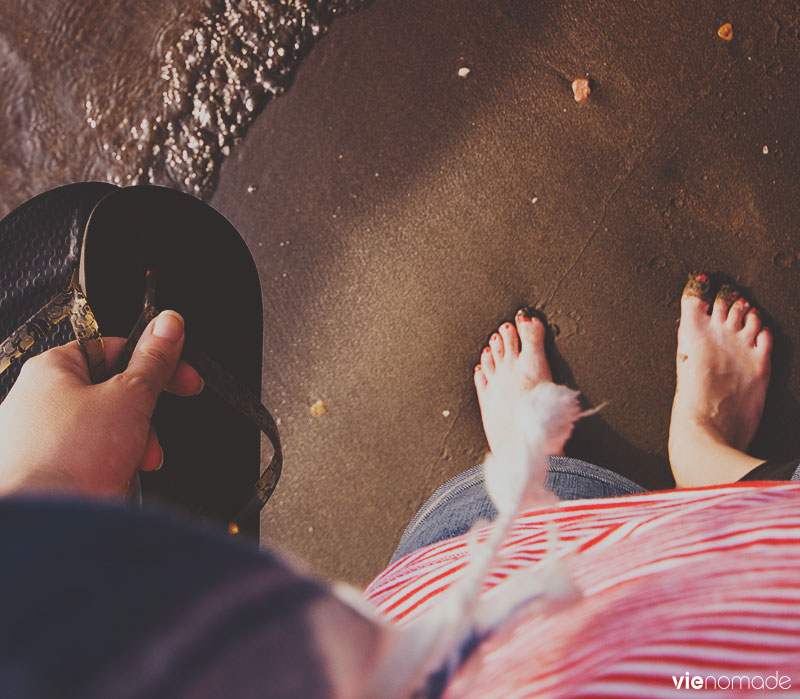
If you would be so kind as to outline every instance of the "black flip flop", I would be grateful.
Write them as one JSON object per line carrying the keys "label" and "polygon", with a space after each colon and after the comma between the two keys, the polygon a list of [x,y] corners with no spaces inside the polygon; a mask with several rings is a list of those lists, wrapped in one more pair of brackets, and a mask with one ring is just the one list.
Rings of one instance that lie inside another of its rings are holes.
{"label": "black flip flop", "polygon": [[[233,226],[210,206],[190,196],[166,188],[145,186],[121,189],[101,184],[99,189],[87,190],[69,228],[69,253],[48,241],[57,254],[34,257],[20,273],[34,279],[56,261],[60,271],[52,285],[7,320],[6,333],[17,323],[24,323],[3,346],[22,346],[25,350],[5,359],[5,376],[16,377],[20,354],[33,354],[33,341],[41,350],[71,340],[64,326],[57,326],[67,306],[81,311],[70,315],[75,335],[80,338],[97,381],[125,368],[129,354],[124,353],[115,367],[101,367],[96,360],[96,338],[84,326],[107,335],[128,336],[128,353],[157,308],[177,309],[186,319],[187,337],[183,356],[202,374],[208,389],[195,399],[180,399],[164,394],[153,418],[166,457],[163,471],[142,475],[144,498],[164,501],[192,514],[229,526],[228,531],[258,535],[258,512],[272,493],[280,475],[282,455],[275,421],[260,402],[262,319],[259,277],[249,251]],[[36,216],[20,217],[39,197],[11,214],[0,226],[12,243],[21,244],[26,226],[35,225]],[[274,454],[260,477],[260,430],[267,434]],[[58,241],[57,230],[66,230],[63,217],[53,219],[51,239]],[[97,309],[90,309],[82,292],[90,288],[91,302]],[[77,250],[80,246],[80,275],[75,274]],[[28,284],[15,277],[16,287]]]}
{"label": "black flip flop", "polygon": [[[130,337],[131,346],[156,309],[171,309],[181,313],[186,323],[185,359],[194,365],[206,382],[206,390],[191,400],[163,394],[152,419],[166,456],[163,470],[140,475],[144,499],[162,499],[192,514],[218,522],[258,536],[258,512],[271,493],[280,474],[281,456],[277,430],[268,412],[261,405],[262,315],[260,282],[253,258],[236,229],[212,207],[189,195],[157,186],[138,186],[118,190],[104,198],[94,209],[87,224],[80,265],[80,282],[103,335]],[[260,428],[272,442],[273,457],[254,491],[253,486],[260,474]],[[142,309],[146,296],[152,307]],[[250,497],[249,505],[242,512],[242,503]]]}

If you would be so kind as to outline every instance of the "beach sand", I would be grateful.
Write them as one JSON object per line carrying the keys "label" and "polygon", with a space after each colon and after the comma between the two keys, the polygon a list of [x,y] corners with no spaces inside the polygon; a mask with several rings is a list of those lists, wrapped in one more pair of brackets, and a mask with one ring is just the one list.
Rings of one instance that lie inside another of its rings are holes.
{"label": "beach sand", "polygon": [[[652,489],[672,487],[666,452],[680,293],[689,271],[722,272],[736,279],[766,314],[777,336],[773,384],[753,454],[774,459],[800,454],[800,376],[791,357],[800,332],[797,297],[800,247],[797,115],[800,111],[800,16],[791,3],[698,3],[682,0],[646,5],[622,2],[495,0],[379,0],[363,11],[341,18],[302,63],[287,94],[269,105],[224,165],[212,203],[235,223],[250,245],[261,273],[265,314],[264,393],[280,421],[287,461],[281,484],[263,514],[261,539],[331,577],[365,583],[386,563],[407,521],[440,483],[480,461],[486,448],[472,381],[473,367],[489,334],[521,305],[540,307],[555,331],[550,350],[557,379],[581,389],[590,407],[609,401],[600,413],[581,422],[567,452],[623,474]],[[579,105],[573,98],[572,80],[589,77],[592,95]],[[730,21],[734,40],[720,39],[717,29]]]}

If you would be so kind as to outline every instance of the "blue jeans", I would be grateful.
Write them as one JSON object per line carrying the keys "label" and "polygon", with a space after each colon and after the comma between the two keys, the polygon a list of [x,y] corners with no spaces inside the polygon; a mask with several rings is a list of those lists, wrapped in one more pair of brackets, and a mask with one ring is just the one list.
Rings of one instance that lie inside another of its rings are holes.
{"label": "blue jeans", "polygon": [[[417,513],[406,528],[391,561],[393,561],[421,547],[467,532],[478,519],[493,520],[497,513],[485,488],[483,476],[483,467],[478,465],[460,474],[438,488]],[[544,486],[563,500],[599,498],[629,495],[647,492],[645,488],[624,477],[606,469],[574,458],[551,456],[549,460],[549,469]]]}
{"label": "blue jeans", "polygon": [[[478,465],[460,474],[439,487],[420,509],[405,529],[391,562],[421,547],[465,533],[480,519],[494,520],[497,513],[485,488],[482,465]],[[622,476],[606,469],[574,458],[550,456],[548,472],[544,486],[563,500],[602,498],[637,494],[647,492],[645,488]],[[788,461],[768,461],[755,468],[741,480],[783,480],[800,481],[800,460],[793,459]]]}

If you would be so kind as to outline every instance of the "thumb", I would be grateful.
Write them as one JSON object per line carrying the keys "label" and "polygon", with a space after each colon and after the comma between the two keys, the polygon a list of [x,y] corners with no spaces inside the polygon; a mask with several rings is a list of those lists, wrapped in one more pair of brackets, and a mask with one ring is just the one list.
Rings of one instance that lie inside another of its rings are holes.
{"label": "thumb", "polygon": [[130,382],[144,390],[148,406],[152,410],[159,395],[174,374],[179,362],[184,340],[184,321],[181,315],[174,311],[168,310],[162,312],[150,322],[136,345],[127,368],[123,374]]}

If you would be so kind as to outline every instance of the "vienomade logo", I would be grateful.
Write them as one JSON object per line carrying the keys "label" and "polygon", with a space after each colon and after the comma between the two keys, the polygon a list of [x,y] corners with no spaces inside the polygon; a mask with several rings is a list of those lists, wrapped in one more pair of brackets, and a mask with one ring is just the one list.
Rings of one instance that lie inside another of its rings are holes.
{"label": "vienomade logo", "polygon": [[742,690],[754,689],[759,690],[786,690],[791,688],[791,678],[776,672],[767,676],[759,675],[711,675],[707,676],[691,675],[688,671],[684,675],[672,676],[672,680],[676,689],[690,689],[701,690],[705,689]]}

